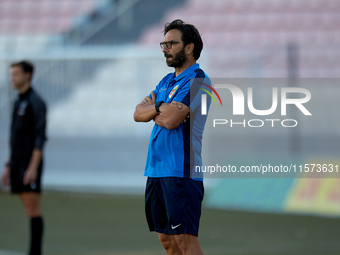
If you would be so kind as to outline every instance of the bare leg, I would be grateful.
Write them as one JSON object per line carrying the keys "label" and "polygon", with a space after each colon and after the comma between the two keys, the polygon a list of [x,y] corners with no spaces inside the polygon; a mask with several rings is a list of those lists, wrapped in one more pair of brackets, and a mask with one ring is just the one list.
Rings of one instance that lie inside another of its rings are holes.
{"label": "bare leg", "polygon": [[166,251],[166,254],[169,255],[183,255],[183,254],[179,248],[175,239],[175,236],[161,233],[158,233],[159,239],[163,247]]}
{"label": "bare leg", "polygon": [[29,217],[30,218],[41,217],[42,215],[40,207],[40,194],[33,192],[23,192],[19,194],[19,197],[24,207],[26,213]]}
{"label": "bare leg", "polygon": [[25,209],[27,215],[29,216],[30,220],[31,239],[30,250],[29,255],[41,255],[42,240],[43,230],[43,222],[42,215],[40,207],[40,194],[33,192],[24,192],[19,194],[19,198],[20,198]]}
{"label": "bare leg", "polygon": [[189,234],[182,234],[178,235],[174,235],[176,241],[178,246],[184,255],[203,255],[203,253],[200,247],[197,236]]}

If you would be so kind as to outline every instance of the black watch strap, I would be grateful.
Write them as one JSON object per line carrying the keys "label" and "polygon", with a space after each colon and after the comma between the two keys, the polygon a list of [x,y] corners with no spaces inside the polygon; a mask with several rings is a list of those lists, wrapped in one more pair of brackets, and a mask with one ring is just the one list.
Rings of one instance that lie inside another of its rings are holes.
{"label": "black watch strap", "polygon": [[158,114],[160,113],[159,107],[162,106],[160,105],[164,103],[164,101],[158,101],[157,103],[156,101],[155,108]]}

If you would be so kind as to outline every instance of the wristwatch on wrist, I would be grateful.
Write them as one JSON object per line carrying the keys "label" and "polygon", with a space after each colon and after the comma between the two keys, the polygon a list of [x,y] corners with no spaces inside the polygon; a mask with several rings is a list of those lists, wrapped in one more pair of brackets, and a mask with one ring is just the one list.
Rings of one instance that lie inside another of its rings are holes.
{"label": "wristwatch on wrist", "polygon": [[157,103],[156,101],[155,108],[158,114],[160,113],[159,107],[165,102],[163,101],[158,101]]}

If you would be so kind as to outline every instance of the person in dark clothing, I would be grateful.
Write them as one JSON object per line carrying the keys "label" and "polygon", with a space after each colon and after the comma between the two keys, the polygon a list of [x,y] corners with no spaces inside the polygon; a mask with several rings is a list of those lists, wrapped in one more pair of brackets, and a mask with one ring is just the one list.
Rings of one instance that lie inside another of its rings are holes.
{"label": "person in dark clothing", "polygon": [[9,158],[5,165],[5,169],[1,179],[4,186],[11,186],[11,192],[18,195],[30,220],[30,227],[31,241],[29,255],[38,255],[42,254],[43,217],[40,206],[41,192],[41,177],[43,169],[43,149],[46,138],[46,106],[44,102],[31,86],[31,82],[34,69],[33,64],[27,61],[22,61],[11,65],[11,81],[13,88],[18,91],[19,96],[14,105],[12,118],[10,144],[11,148]]}

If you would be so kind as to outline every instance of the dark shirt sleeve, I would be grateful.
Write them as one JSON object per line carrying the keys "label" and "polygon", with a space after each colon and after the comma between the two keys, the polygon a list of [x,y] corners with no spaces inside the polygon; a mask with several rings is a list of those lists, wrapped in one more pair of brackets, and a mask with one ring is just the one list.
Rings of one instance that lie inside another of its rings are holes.
{"label": "dark shirt sleeve", "polygon": [[40,100],[34,100],[32,103],[32,107],[34,118],[35,123],[34,132],[35,136],[34,143],[34,149],[38,149],[42,150],[45,142],[46,140],[46,106],[44,102]]}

